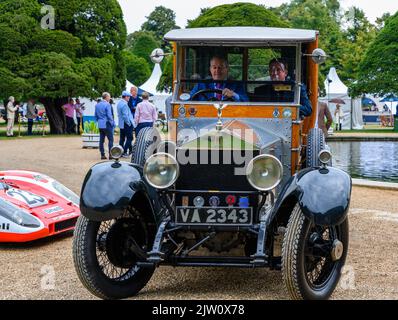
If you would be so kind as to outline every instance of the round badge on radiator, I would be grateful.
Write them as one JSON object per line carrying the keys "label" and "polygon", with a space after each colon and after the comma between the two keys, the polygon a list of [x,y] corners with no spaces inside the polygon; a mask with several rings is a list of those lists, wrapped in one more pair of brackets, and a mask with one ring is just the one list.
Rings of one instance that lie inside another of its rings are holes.
{"label": "round badge on radiator", "polygon": [[286,108],[286,109],[283,110],[283,117],[286,118],[291,118],[292,114],[292,113],[291,109]]}
{"label": "round badge on radiator", "polygon": [[194,198],[193,202],[195,207],[203,207],[205,202],[204,198],[200,196],[198,196]]}
{"label": "round badge on radiator", "polygon": [[188,109],[188,111],[190,115],[191,116],[195,116],[197,113],[197,109],[193,107],[192,107]]}
{"label": "round badge on radiator", "polygon": [[220,201],[219,197],[215,196],[212,196],[209,200],[209,204],[213,207],[218,207],[220,205]]}
{"label": "round badge on radiator", "polygon": [[232,195],[228,195],[226,198],[226,203],[230,206],[234,205],[236,202],[236,196]]}
{"label": "round badge on radiator", "polygon": [[186,113],[186,110],[184,106],[181,106],[178,110],[179,116],[181,117],[185,117]]}

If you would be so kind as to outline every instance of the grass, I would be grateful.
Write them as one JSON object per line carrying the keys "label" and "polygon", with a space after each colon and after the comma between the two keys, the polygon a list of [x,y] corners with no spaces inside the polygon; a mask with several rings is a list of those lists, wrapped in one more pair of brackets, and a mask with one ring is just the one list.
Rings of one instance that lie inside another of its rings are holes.
{"label": "grass", "polygon": [[386,130],[384,129],[365,129],[361,130],[350,130],[334,131],[334,133],[369,133],[397,133],[398,135],[398,132],[393,131],[393,129]]}
{"label": "grass", "polygon": [[21,135],[20,138],[17,134],[16,136],[14,131],[14,137],[0,136],[0,141],[3,140],[12,140],[27,139],[46,138],[50,138],[69,137],[75,137],[78,135],[61,134],[63,135],[54,135],[47,133],[45,136],[41,135],[33,135],[29,136],[25,135]]}
{"label": "grass", "polygon": [[374,124],[367,124],[369,125],[364,125],[364,129],[360,130],[350,130],[334,131],[334,133],[340,132],[345,133],[398,133],[398,132],[394,131],[394,128],[392,127],[384,127],[380,125]]}
{"label": "grass", "polygon": [[[14,133],[14,137],[17,136],[21,135],[22,136],[26,136],[27,134],[27,124],[23,123],[19,128],[19,125],[15,123],[13,133]],[[41,123],[34,123],[33,127],[32,128],[32,132],[34,136],[42,136],[43,132],[43,128]],[[0,138],[2,138],[6,137],[6,126],[0,125]],[[50,132],[50,128],[48,124],[48,122],[45,126],[44,134],[49,134]]]}

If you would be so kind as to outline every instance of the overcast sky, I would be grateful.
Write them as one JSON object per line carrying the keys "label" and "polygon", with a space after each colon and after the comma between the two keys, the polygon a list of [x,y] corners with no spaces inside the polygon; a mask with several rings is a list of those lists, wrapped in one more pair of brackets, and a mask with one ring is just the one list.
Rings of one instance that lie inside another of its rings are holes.
{"label": "overcast sky", "polygon": [[[224,4],[229,4],[237,2],[249,2],[257,4],[263,4],[269,7],[273,7],[278,6],[283,3],[290,2],[287,0],[263,0],[261,1],[255,0],[248,1],[240,0],[168,0],[118,0],[123,10],[128,33],[131,33],[140,29],[142,24],[146,21],[146,17],[153,11],[156,6],[162,5],[173,10],[176,14],[176,22],[179,27],[185,27],[188,19],[195,19],[199,14],[201,8],[212,7]],[[365,14],[372,23],[377,17],[381,17],[386,12],[393,14],[398,10],[398,0],[340,0],[341,6],[346,9],[354,5],[364,10]]]}

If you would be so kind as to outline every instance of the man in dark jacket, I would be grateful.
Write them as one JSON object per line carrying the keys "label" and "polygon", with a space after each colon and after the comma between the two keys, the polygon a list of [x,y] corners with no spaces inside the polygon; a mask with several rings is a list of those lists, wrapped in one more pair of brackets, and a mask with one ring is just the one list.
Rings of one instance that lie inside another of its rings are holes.
{"label": "man in dark jacket", "polygon": [[[138,95],[138,89],[136,86],[132,86],[130,89],[131,96],[128,102],[128,105],[132,114],[133,118],[134,118],[137,105],[142,102],[142,100]],[[130,143],[130,145],[128,148],[130,154],[132,151],[132,146]],[[135,128],[132,128],[133,132],[132,134],[133,136],[135,132]]]}
{"label": "man in dark jacket", "polygon": [[138,105],[138,103],[142,102],[142,100],[138,95],[138,89],[136,86],[132,86],[130,90],[131,96],[128,102],[128,105],[133,116],[134,118],[136,106]]}
{"label": "man in dark jacket", "polygon": [[[268,84],[255,88],[255,95],[260,95],[264,96],[267,102],[294,102],[294,93],[291,89],[287,90],[282,88],[282,90],[276,90],[276,86]],[[288,66],[286,61],[282,59],[272,59],[269,64],[269,74],[272,81],[287,81],[288,75]],[[312,106],[307,94],[306,87],[303,83],[300,88],[300,116],[306,117],[311,115],[312,111]]]}
{"label": "man in dark jacket", "polygon": [[[248,98],[243,87],[240,83],[236,82],[232,82],[228,81],[228,76],[229,68],[228,61],[224,57],[218,56],[214,56],[210,61],[210,71],[212,78],[215,82],[205,83],[199,83],[194,87],[190,93],[192,100],[199,101],[203,101],[216,100],[220,101],[225,100],[230,100],[238,102],[243,102],[248,101]],[[196,93],[203,90],[210,90],[211,92],[200,94]]]}
{"label": "man in dark jacket", "polygon": [[113,133],[115,125],[110,102],[111,98],[110,93],[104,92],[102,96],[102,101],[98,103],[95,107],[95,116],[98,126],[100,133],[100,137],[99,148],[101,155],[101,161],[106,159],[104,147],[105,136],[108,140],[109,159],[111,159],[110,151],[113,146]]}

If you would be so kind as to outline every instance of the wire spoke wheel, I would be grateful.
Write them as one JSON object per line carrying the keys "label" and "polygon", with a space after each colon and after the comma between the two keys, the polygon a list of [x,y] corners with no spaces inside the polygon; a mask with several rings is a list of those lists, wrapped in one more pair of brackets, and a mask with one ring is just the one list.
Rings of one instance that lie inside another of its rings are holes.
{"label": "wire spoke wheel", "polygon": [[143,261],[146,257],[147,248],[150,247],[153,240],[153,232],[148,228],[148,224],[140,213],[132,207],[121,217],[108,221],[98,222],[89,220],[83,216],[79,217],[74,236],[73,253],[75,268],[80,279],[90,292],[99,297],[105,299],[116,299],[129,297],[135,295],[144,287],[151,277],[155,268],[142,268],[137,265],[137,261]]}
{"label": "wire spoke wheel", "polygon": [[[333,292],[340,278],[342,268],[345,262],[348,246],[348,219],[336,226],[322,226],[316,225],[304,216],[299,205],[297,203],[290,217],[286,233],[284,237],[282,253],[282,269],[284,281],[290,295],[294,299],[328,299]],[[340,254],[332,254],[337,252],[335,246],[342,246],[343,250]]]}
{"label": "wire spoke wheel", "polygon": [[[123,230],[123,227],[127,228],[129,220],[125,221],[121,219],[115,220],[102,222],[98,231],[96,253],[99,266],[103,273],[110,279],[117,281],[123,281],[134,275],[139,269],[135,264],[136,260],[134,254],[130,251],[129,247],[128,235],[121,233],[127,230]],[[115,238],[115,232],[120,232],[119,236]],[[134,232],[133,227],[131,231]],[[123,237],[127,237],[124,240]]]}
{"label": "wire spoke wheel", "polygon": [[336,227],[331,227],[323,228],[312,224],[310,230],[310,235],[306,244],[305,252],[309,253],[305,255],[305,271],[307,275],[307,280],[314,290],[321,287],[326,283],[334,268],[338,265],[338,261],[332,261],[330,253],[332,249],[333,241],[337,239],[337,234]]}

